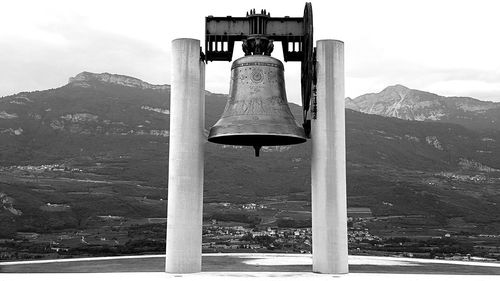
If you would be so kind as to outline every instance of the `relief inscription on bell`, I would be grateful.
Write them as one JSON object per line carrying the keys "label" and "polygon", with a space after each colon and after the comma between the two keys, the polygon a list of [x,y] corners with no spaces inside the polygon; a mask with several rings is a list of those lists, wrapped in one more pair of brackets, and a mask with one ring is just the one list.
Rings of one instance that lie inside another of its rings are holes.
{"label": "relief inscription on bell", "polygon": [[250,78],[251,79],[253,83],[262,83],[264,80],[264,74],[262,69],[256,68],[254,69],[253,69],[251,73]]}
{"label": "relief inscription on bell", "polygon": [[287,116],[291,113],[286,103],[280,96],[268,97],[270,98],[259,99],[234,100],[227,104],[227,106],[223,116],[224,117],[243,115],[266,115]]}
{"label": "relief inscription on bell", "polygon": [[266,91],[269,86],[276,87],[273,85],[279,84],[277,80],[279,78],[276,70],[272,69],[259,68],[251,67],[241,67],[243,68],[236,69],[233,81],[232,80],[233,85],[237,85],[239,88],[243,86],[247,88],[245,92],[251,95]]}

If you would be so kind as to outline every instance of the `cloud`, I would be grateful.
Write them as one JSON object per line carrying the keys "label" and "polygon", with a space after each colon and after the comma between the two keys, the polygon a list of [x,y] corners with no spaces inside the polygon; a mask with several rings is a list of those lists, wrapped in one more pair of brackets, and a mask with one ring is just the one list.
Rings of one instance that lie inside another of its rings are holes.
{"label": "cloud", "polygon": [[107,72],[125,74],[144,79],[150,83],[161,82],[165,83],[168,79],[169,57],[166,51],[153,44],[123,35],[94,28],[81,22],[79,18],[68,21],[39,25],[28,37],[23,35],[17,36],[12,35],[7,38],[0,39],[0,53],[9,55],[0,57],[0,64],[3,70],[2,78],[5,82],[0,83],[0,95],[13,94],[20,91],[45,89],[49,87],[58,87],[67,83],[67,78],[83,71]]}
{"label": "cloud", "polygon": [[500,101],[500,82],[489,82],[477,80],[445,80],[432,83],[426,87],[437,93],[447,96],[471,96],[481,100]]}
{"label": "cloud", "polygon": [[470,96],[479,99],[485,99],[493,101],[500,101],[500,72],[490,69],[466,68],[442,67],[437,67],[401,60],[382,59],[378,61],[374,59],[361,66],[353,67],[346,70],[346,78],[347,82],[346,95],[353,97],[367,93],[377,92],[389,85],[401,84],[411,88],[427,91],[446,96]]}
{"label": "cloud", "polygon": [[[249,8],[266,8],[274,16],[302,16],[304,0],[289,0],[285,6],[279,1],[256,0],[250,3],[225,0],[204,1],[184,0],[172,5],[170,1],[151,0],[144,3],[137,1],[86,1],[60,0],[34,1],[18,0],[2,6],[0,18],[0,31],[0,96],[26,90],[40,90],[64,85],[69,77],[83,71],[118,73],[136,77],[155,84],[170,83],[170,41],[178,37],[200,38],[203,45],[204,17],[211,14],[215,16],[243,16]],[[376,1],[324,1],[313,0],[315,39],[339,39],[345,41],[346,95],[352,97],[371,92],[377,92],[390,85],[399,84],[444,95],[471,95],[477,98],[487,97],[499,101],[500,97],[496,97],[500,72],[500,37],[495,36],[500,22],[495,1],[422,0],[413,2],[384,0]],[[207,65],[206,86],[209,91],[227,93],[229,89],[230,63],[214,62]],[[285,81],[289,101],[300,102],[300,63],[286,63],[285,68]],[[233,60],[241,56],[240,46],[236,46]],[[280,58],[280,49],[276,48],[273,55]]]}

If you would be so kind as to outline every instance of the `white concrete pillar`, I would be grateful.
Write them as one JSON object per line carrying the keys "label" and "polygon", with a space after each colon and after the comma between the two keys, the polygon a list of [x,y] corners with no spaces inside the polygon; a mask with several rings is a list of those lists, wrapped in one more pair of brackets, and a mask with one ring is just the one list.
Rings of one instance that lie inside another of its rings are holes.
{"label": "white concrete pillar", "polygon": [[317,119],[312,120],[311,138],[312,142],[311,177],[312,189],[312,229],[313,271],[318,273],[339,274],[348,273],[347,217],[346,186],[346,163],[345,130],[344,79],[344,50],[342,41],[332,40],[319,40],[317,45]]}
{"label": "white concrete pillar", "polygon": [[169,168],[168,183],[168,202],[166,252],[166,273],[192,273],[201,271],[202,215],[203,197],[204,159],[204,95],[203,91],[204,85],[204,65],[200,58],[200,40],[181,38],[172,41],[171,95],[170,110]]}

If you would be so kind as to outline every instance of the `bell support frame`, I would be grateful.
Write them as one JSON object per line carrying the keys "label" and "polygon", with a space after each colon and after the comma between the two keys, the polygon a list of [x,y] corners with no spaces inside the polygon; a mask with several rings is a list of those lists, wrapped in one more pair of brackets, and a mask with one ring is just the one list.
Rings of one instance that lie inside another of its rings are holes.
{"label": "bell support frame", "polygon": [[207,16],[205,22],[205,50],[204,57],[206,62],[213,61],[231,61],[235,42],[240,41],[244,42],[243,48],[246,55],[252,53],[269,55],[272,51],[273,41],[280,41],[282,45],[284,61],[301,61],[301,91],[303,114],[303,126],[307,137],[309,137],[311,127],[308,112],[310,111],[311,99],[315,82],[315,61],[313,41],[313,18],[311,2],[306,2],[303,17],[271,17],[270,13],[262,9],[258,15],[254,9],[248,12],[246,17],[221,17]]}

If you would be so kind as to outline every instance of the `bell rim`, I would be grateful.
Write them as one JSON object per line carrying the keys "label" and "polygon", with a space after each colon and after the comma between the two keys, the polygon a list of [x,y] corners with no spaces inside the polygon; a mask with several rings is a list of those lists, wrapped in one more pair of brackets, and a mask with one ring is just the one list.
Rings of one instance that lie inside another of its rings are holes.
{"label": "bell rim", "polygon": [[[258,145],[263,146],[282,146],[299,144],[307,142],[306,135],[302,136],[294,134],[282,134],[278,133],[274,134],[266,133],[268,134],[258,133],[229,133],[225,134],[219,134],[215,136],[210,136],[206,139],[212,143],[229,145],[252,146]],[[256,138],[258,140],[264,140],[261,142],[256,142]],[[241,141],[244,137],[245,141]],[[269,140],[275,141],[271,143]]]}

